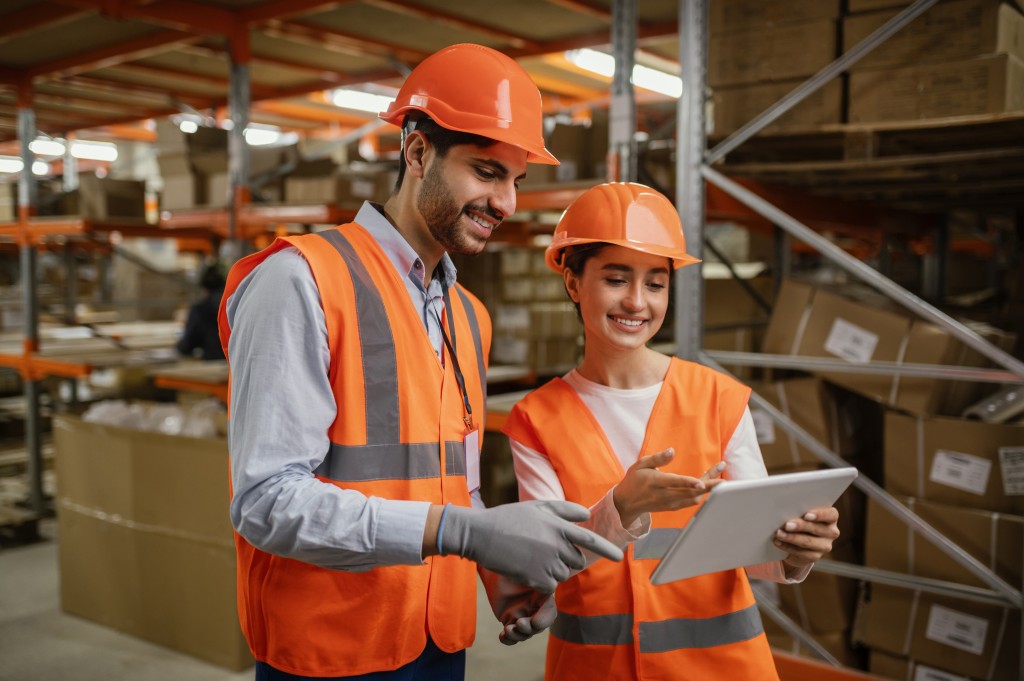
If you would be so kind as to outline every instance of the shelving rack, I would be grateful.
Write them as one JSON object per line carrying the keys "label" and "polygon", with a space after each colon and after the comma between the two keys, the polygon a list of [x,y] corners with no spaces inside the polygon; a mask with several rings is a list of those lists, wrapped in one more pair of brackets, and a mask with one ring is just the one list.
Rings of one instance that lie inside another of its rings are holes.
{"label": "shelving rack", "polygon": [[[971,330],[840,249],[800,221],[713,167],[739,146],[934,5],[938,0],[916,0],[867,38],[711,149],[706,136],[703,94],[706,90],[708,0],[682,0],[680,7],[680,62],[683,66],[684,93],[678,108],[676,194],[688,245],[696,257],[701,257],[705,216],[705,182],[721,190],[794,237],[812,246],[830,261],[913,312],[940,326],[960,341],[979,352],[1007,371],[985,373],[988,380],[1024,383],[1024,363],[992,345]],[[821,560],[816,569],[881,583],[908,585],[925,591],[1003,604],[1024,613],[1024,597],[1019,586],[1010,585],[918,516],[873,481],[861,475],[854,485],[987,584],[988,590],[900,575],[866,567]],[[700,273],[689,267],[676,281],[676,354],[720,368],[715,353],[701,350],[703,288]],[[750,401],[770,414],[775,422],[813,451],[825,465],[837,467],[849,465],[840,456],[818,441],[756,393]],[[797,634],[800,641],[832,662],[831,655],[790,621],[786,629]],[[842,678],[841,673],[792,671],[795,677]],[[924,376],[941,377],[949,373],[938,367],[909,367]],[[772,358],[764,358],[756,364],[773,366]],[[842,363],[834,363],[836,370],[843,370]],[[762,609],[771,611],[770,605],[762,603]],[[780,612],[775,617],[786,620]]]}

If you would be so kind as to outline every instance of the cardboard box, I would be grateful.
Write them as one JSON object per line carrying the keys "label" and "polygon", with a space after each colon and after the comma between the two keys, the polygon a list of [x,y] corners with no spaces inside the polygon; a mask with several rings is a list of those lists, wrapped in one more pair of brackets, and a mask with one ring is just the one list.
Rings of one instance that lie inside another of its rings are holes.
{"label": "cardboard box", "polygon": [[[816,632],[811,637],[844,665],[851,668],[858,668],[858,657],[850,645],[847,632]],[[816,660],[820,660],[816,653],[788,634],[779,626],[772,623],[765,616],[764,621],[766,635],[771,647],[785,652],[810,658]]]}
{"label": "cardboard box", "polygon": [[494,334],[509,335],[527,338],[577,338],[582,331],[582,325],[578,319],[574,305],[570,302],[533,302],[522,304],[502,304],[493,310],[493,326]]}
{"label": "cardboard box", "polygon": [[[918,318],[876,293],[849,286],[834,290],[818,287],[787,279],[778,292],[762,350],[767,353],[843,359],[855,363],[878,361],[964,366],[991,366],[989,361],[957,340],[943,329]],[[992,389],[987,385],[959,381],[866,374],[820,372],[821,377],[882,403],[917,414],[958,414]],[[978,326],[976,330],[1004,349],[1012,348],[1016,338],[992,328]]]}
{"label": "cardboard box", "polygon": [[850,103],[848,118],[851,123],[912,120],[1024,111],[1024,63],[1008,54],[969,60],[857,72],[850,75]]}
{"label": "cardboard box", "polygon": [[[866,55],[852,69],[856,71],[873,68],[915,65],[931,62],[943,62],[999,54],[1010,54],[1018,58],[1024,58],[1024,17],[1013,7],[988,0],[957,0],[937,4]],[[844,20],[844,53],[851,49],[897,14],[896,9],[849,17]]]}
{"label": "cardboard box", "polygon": [[1019,679],[1020,612],[1012,608],[974,602],[869,582],[861,593],[851,639],[872,648],[916,660],[923,664],[955,673],[990,681],[1009,681]]}
{"label": "cardboard box", "polygon": [[[734,132],[770,107],[802,83],[803,79],[789,81],[729,87],[716,87],[713,93],[712,136],[723,136]],[[842,102],[843,88],[839,79],[831,81],[816,91],[765,129],[770,131],[791,128],[810,127],[828,124],[837,124],[842,122],[843,106]]]}
{"label": "cardboard box", "polygon": [[885,416],[884,483],[887,490],[896,495],[912,496],[925,500],[969,508],[1024,515],[1024,426],[991,424],[960,419],[915,417],[889,412]]}
{"label": "cardboard box", "polygon": [[711,37],[709,43],[708,84],[714,87],[789,80],[812,75],[831,63],[837,54],[836,20],[826,19],[804,23],[779,25],[770,30],[761,28],[749,29]]}
{"label": "cardboard box", "polygon": [[114,179],[107,177],[98,177],[93,173],[84,173],[79,176],[79,187],[64,196],[65,214],[78,214],[84,218],[99,221],[114,221],[145,222],[145,181]]}
{"label": "cardboard box", "polygon": [[[1024,574],[1021,558],[1024,554],[1024,517],[946,505],[900,496],[899,500],[926,522],[1012,585],[1019,588]],[[868,500],[865,565],[892,571],[986,588],[990,587],[940,549],[916,532],[875,500]]]}
{"label": "cardboard box", "polygon": [[[847,0],[847,10],[850,14],[889,8],[905,8],[910,5],[913,0]],[[1005,0],[1009,4],[1024,10],[1024,4],[1019,0]],[[987,0],[992,4],[997,4],[1002,0]],[[934,7],[928,10],[931,11]]]}
{"label": "cardboard box", "polygon": [[[829,402],[823,382],[814,376],[767,383],[757,383],[752,386],[755,392],[766,400],[824,445],[835,451],[841,449],[835,439],[834,415],[829,411]],[[821,462],[819,458],[785,430],[764,410],[752,404],[750,408],[754,422],[758,441],[765,464],[770,473],[786,469],[818,466]]]}
{"label": "cardboard box", "polygon": [[66,612],[237,671],[252,665],[252,659],[237,620],[234,542],[228,514],[229,489],[226,439],[187,438],[89,423],[69,414],[53,418],[58,488],[59,555],[61,607]]}
{"label": "cardboard box", "polygon": [[559,182],[566,182],[592,178],[604,178],[606,174],[606,158],[608,151],[609,131],[605,113],[599,119],[596,114],[590,124],[557,122],[546,139],[545,146],[560,162],[558,166],[546,165],[530,165],[523,186],[529,186]]}
{"label": "cardboard box", "polygon": [[715,0],[708,4],[709,31],[712,35],[741,29],[773,27],[780,24],[806,22],[821,19],[836,19],[840,13],[840,0]]}
{"label": "cardboard box", "polygon": [[914,660],[877,650],[869,650],[868,668],[871,673],[895,680],[928,681],[976,681],[968,677],[921,664]]}

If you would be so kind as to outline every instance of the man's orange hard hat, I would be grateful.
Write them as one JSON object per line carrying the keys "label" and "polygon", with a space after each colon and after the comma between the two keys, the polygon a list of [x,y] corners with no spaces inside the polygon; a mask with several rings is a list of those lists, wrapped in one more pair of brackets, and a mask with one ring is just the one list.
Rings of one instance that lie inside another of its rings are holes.
{"label": "man's orange hard hat", "polygon": [[456,44],[443,49],[426,58],[408,76],[394,101],[379,117],[400,127],[406,115],[414,111],[423,112],[443,128],[478,135],[513,145],[528,152],[527,162],[556,165],[560,162],[544,147],[542,105],[540,92],[528,73],[510,57],[490,48],[473,44]]}

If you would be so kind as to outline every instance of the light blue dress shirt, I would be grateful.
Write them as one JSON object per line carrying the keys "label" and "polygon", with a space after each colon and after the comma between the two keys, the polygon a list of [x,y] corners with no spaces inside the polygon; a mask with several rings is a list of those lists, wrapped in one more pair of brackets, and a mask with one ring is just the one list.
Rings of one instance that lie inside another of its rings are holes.
{"label": "light blue dress shirt", "polygon": [[[329,568],[354,571],[389,565],[422,563],[422,542],[429,502],[380,499],[320,482],[313,475],[329,448],[328,430],[338,413],[345,414],[345,405],[337,405],[329,379],[329,355],[326,324],[319,293],[305,258],[293,247],[270,256],[242,281],[225,304],[231,333],[227,355],[232,369],[231,414],[228,431],[234,491],[229,511],[233,527],[255,548]],[[443,314],[443,290],[455,282],[456,269],[446,253],[433,277],[424,285],[422,261],[376,204],[365,203],[354,219],[375,238],[404,280],[413,305],[418,309],[435,351],[443,358],[438,314]]]}

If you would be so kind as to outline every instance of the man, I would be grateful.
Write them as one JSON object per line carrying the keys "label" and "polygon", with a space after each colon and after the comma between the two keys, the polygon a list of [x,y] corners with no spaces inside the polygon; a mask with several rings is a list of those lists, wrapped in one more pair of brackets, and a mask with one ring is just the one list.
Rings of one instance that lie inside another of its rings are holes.
{"label": "man", "polygon": [[205,296],[190,307],[183,332],[175,345],[179,354],[190,357],[195,355],[197,351],[203,360],[223,360],[225,356],[220,343],[218,327],[218,311],[225,283],[224,277],[218,265],[214,263],[207,266],[201,275],[200,284],[205,292]]}
{"label": "man", "polygon": [[524,639],[549,624],[551,614],[543,596],[585,563],[580,546],[619,561],[622,551],[574,523],[587,518],[587,509],[571,503],[510,504],[486,510],[479,501],[479,441],[484,413],[486,359],[490,341],[490,319],[479,301],[455,284],[455,270],[446,252],[478,253],[502,220],[515,212],[516,188],[529,162],[558,163],[543,146],[540,93],[525,71],[505,55],[477,45],[454,45],[427,58],[411,74],[383,118],[404,128],[398,188],[383,206],[365,203],[353,222],[318,234],[283,239],[236,264],[229,276],[220,315],[221,334],[231,368],[230,446],[241,624],[257,662],[257,679],[329,678],[462,680],[466,649],[474,638],[476,562],[508,643]]}

